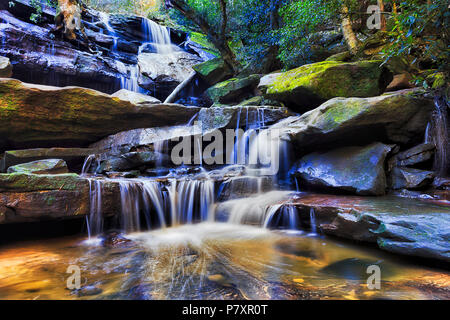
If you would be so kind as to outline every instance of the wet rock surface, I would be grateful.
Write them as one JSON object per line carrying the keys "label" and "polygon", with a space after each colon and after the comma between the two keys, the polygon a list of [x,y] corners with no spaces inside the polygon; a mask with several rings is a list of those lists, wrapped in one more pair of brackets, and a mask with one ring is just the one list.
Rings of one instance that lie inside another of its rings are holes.
{"label": "wet rock surface", "polygon": [[41,174],[60,174],[69,173],[67,165],[65,161],[60,159],[49,159],[47,160],[40,160],[32,162],[25,163],[9,167],[6,173],[20,173]]}
{"label": "wet rock surface", "polygon": [[364,147],[347,147],[323,153],[313,153],[303,157],[292,171],[293,177],[299,177],[301,181],[313,186],[347,191],[362,195],[384,195],[387,187],[385,171],[384,169],[386,157],[393,147],[379,143],[375,143]]}
{"label": "wet rock surface", "polygon": [[309,215],[311,209],[314,210],[319,228],[323,233],[339,237],[360,241],[377,243],[380,249],[403,255],[437,259],[449,262],[450,258],[449,242],[450,222],[450,205],[443,203],[435,203],[431,200],[422,200],[404,199],[396,197],[386,197],[370,198],[314,194],[304,194],[291,202],[297,207],[301,214]]}

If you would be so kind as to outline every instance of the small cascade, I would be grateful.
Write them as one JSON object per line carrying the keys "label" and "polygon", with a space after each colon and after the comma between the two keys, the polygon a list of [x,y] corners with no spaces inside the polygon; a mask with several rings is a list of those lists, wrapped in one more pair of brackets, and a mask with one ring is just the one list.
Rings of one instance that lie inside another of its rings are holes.
{"label": "small cascade", "polygon": [[435,97],[435,108],[432,114],[430,123],[428,124],[425,135],[425,143],[432,143],[436,146],[436,150],[434,162],[434,170],[438,176],[444,177],[450,175],[450,157],[448,153],[450,149],[449,129],[448,105],[448,103],[444,97]]}
{"label": "small cascade", "polygon": [[[135,181],[131,180],[119,180],[121,200],[121,229],[127,232],[134,232],[142,230],[141,223],[141,213],[143,213],[147,224],[147,229],[150,229],[153,225],[155,223],[162,227],[166,227],[164,212],[164,197],[161,191],[161,187],[158,182],[150,180],[139,180]],[[152,210],[156,211],[157,215],[158,221],[154,221],[154,215],[151,215]]]}
{"label": "small cascade", "polygon": [[274,216],[279,210],[283,206],[283,202],[288,199],[289,192],[277,191],[274,191],[249,198],[230,201],[229,215],[228,222],[235,224],[249,224],[264,227],[268,227]]}
{"label": "small cascade", "polygon": [[140,52],[146,47],[150,46],[155,53],[162,54],[170,54],[174,52],[174,47],[178,48],[172,44],[170,34],[170,29],[164,26],[162,26],[149,19],[143,18],[142,21],[142,32],[144,36],[144,43],[141,47]]}
{"label": "small cascade", "polygon": [[[83,164],[82,168],[81,175],[84,176],[91,172],[91,169],[94,162],[97,161],[97,169],[100,164],[100,161],[98,160],[96,155],[92,154],[94,155],[91,155],[87,156]],[[95,168],[94,173],[96,170]]]}
{"label": "small cascade", "polygon": [[106,29],[105,31],[113,38],[113,41],[112,52],[117,52],[118,50],[118,40],[119,38],[113,27],[111,25],[109,20],[109,16],[107,13],[103,12],[99,12],[99,17],[101,22],[105,25]]}
{"label": "small cascade", "polygon": [[315,212],[313,208],[311,208],[310,211],[310,221],[311,235],[317,235],[317,230],[316,217]]}
{"label": "small cascade", "polygon": [[102,200],[102,185],[103,181],[94,179],[88,179],[89,185],[90,210],[89,216],[86,216],[87,227],[89,239],[94,236],[100,234],[103,230]]}
{"label": "small cascade", "polygon": [[299,215],[298,211],[296,207],[292,205],[283,205],[281,206],[275,206],[271,209],[274,210],[266,219],[264,227],[268,228],[272,226],[276,226],[284,229],[293,230],[299,230],[299,224],[298,219]]}
{"label": "small cascade", "polygon": [[214,185],[214,181],[209,179],[195,180],[176,180],[174,179],[170,181],[169,196],[171,207],[171,215],[172,225],[189,224],[201,221],[209,221],[212,217],[211,210],[215,200]]}

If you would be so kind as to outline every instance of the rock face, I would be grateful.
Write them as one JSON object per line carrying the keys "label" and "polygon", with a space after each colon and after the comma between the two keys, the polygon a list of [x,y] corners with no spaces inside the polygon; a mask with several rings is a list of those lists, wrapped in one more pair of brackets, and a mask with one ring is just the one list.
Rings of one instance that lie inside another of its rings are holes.
{"label": "rock face", "polygon": [[199,76],[211,86],[212,86],[232,76],[233,74],[227,67],[222,59],[218,58],[201,63],[197,65],[193,66],[193,68],[199,75]]}
{"label": "rock face", "polygon": [[[64,219],[79,218],[89,214],[90,209],[89,192],[89,182],[75,174],[45,175],[41,175],[17,173],[11,174],[0,174],[0,223],[15,223],[41,221],[57,219]],[[102,196],[102,212],[105,217],[114,215],[120,207],[119,189],[117,183],[109,182],[102,183],[101,198]]]}
{"label": "rock face", "polygon": [[13,75],[12,74],[13,69],[11,64],[8,58],[0,56],[0,77],[9,78]]}
{"label": "rock face", "polygon": [[129,102],[89,89],[74,87],[59,88],[26,84],[16,80],[6,79],[0,80],[0,146],[27,147],[62,146],[81,147],[110,135],[128,129],[166,125],[186,124],[200,109],[171,104],[144,104],[134,105]]}
{"label": "rock face", "polygon": [[393,147],[379,143],[375,143],[364,147],[347,147],[323,153],[313,153],[305,156],[299,161],[292,175],[299,177],[310,185],[317,187],[349,191],[361,195],[384,195],[386,190],[386,177],[384,167],[386,157]]}
{"label": "rock face", "polygon": [[233,102],[237,103],[244,100],[244,99],[252,96],[258,84],[260,79],[260,75],[254,75],[244,78],[235,78],[219,83],[208,89],[205,93],[209,100],[215,103],[224,104],[233,103]]}
{"label": "rock face", "polygon": [[424,143],[426,144],[421,144],[410,149],[402,152],[396,155],[390,162],[393,163],[390,165],[405,166],[409,166],[422,163],[431,159],[433,156],[435,148],[434,144],[428,143]]}
{"label": "rock face", "polygon": [[58,159],[49,159],[47,160],[40,160],[32,162],[20,164],[15,166],[9,167],[7,171],[9,173],[18,173],[41,174],[63,174],[69,172],[67,165],[64,160]]}
{"label": "rock face", "polygon": [[162,155],[150,151],[145,152],[132,152],[121,155],[117,157],[112,157],[102,162],[98,170],[98,173],[113,172],[117,172],[129,170],[141,167],[142,166],[154,166],[158,160],[162,158]]}
{"label": "rock face", "polygon": [[302,219],[309,220],[310,212],[313,208],[318,227],[323,233],[354,240],[377,243],[380,249],[403,255],[437,259],[450,262],[449,240],[450,228],[450,206],[434,204],[432,202],[392,197],[368,198],[352,196],[344,196],[309,194],[305,194],[288,203],[296,205]]}
{"label": "rock face", "polygon": [[10,167],[18,164],[47,159],[63,159],[67,164],[71,170],[75,171],[80,167],[87,156],[97,153],[97,149],[81,148],[39,148],[37,149],[13,150],[4,152],[2,159],[0,161],[0,172],[5,172]]}
{"label": "rock face", "polygon": [[301,111],[311,110],[327,100],[337,97],[370,97],[380,95],[385,89],[392,79],[392,74],[386,68],[380,67],[381,61],[363,61],[351,63],[347,63],[335,61],[325,61],[317,63],[303,66],[283,73],[275,74],[270,74],[262,78],[260,82],[259,87],[268,99],[279,101],[296,110]]}
{"label": "rock face", "polygon": [[341,143],[354,144],[358,142],[366,142],[381,141],[391,143],[408,143],[420,136],[423,136],[433,108],[432,100],[425,98],[419,93],[412,92],[405,93],[402,92],[370,98],[336,98],[328,101],[316,109],[297,117],[292,117],[276,124],[273,128],[279,129],[283,134],[291,137],[293,141],[301,148],[334,143]]}

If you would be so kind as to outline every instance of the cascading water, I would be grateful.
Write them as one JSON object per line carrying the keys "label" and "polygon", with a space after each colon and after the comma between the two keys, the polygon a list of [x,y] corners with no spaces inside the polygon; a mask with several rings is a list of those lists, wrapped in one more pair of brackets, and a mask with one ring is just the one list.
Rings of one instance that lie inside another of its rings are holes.
{"label": "cascading water", "polygon": [[143,18],[142,21],[142,30],[144,37],[144,44],[140,47],[140,52],[146,47],[151,47],[155,53],[162,54],[170,54],[174,52],[177,47],[172,44],[170,34],[170,29],[164,26],[162,26],[149,19]]}
{"label": "cascading water", "polygon": [[103,230],[103,226],[102,205],[102,186],[103,180],[88,179],[89,183],[90,207],[90,214],[86,217],[88,234],[89,238],[93,237],[92,236],[100,234]]}
{"label": "cascading water", "polygon": [[449,122],[448,111],[448,103],[444,97],[435,97],[435,108],[432,114],[431,121],[428,125],[425,135],[425,143],[433,143],[436,147],[436,151],[434,161],[434,170],[438,176],[445,177],[450,173],[450,162],[448,153],[450,149],[449,127],[448,126]]}

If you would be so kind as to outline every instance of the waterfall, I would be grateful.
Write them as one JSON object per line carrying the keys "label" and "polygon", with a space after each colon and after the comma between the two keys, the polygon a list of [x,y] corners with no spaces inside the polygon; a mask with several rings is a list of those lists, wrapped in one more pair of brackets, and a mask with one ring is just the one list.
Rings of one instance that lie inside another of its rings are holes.
{"label": "waterfall", "polygon": [[435,108],[432,114],[430,123],[428,124],[425,136],[425,142],[434,144],[436,148],[434,163],[434,170],[438,176],[444,177],[449,174],[450,166],[448,150],[450,150],[449,129],[448,125],[449,121],[448,114],[448,103],[445,99],[445,97],[436,97],[434,102],[435,104]]}
{"label": "waterfall", "polygon": [[103,230],[102,200],[102,185],[103,181],[100,180],[88,179],[89,185],[90,210],[89,216],[86,217],[89,240],[92,236],[100,234]]}
{"label": "waterfall", "polygon": [[174,179],[170,181],[169,196],[171,207],[171,213],[172,225],[189,224],[199,221],[206,221],[212,219],[211,210],[215,200],[214,191],[214,181],[210,179],[194,180],[183,180],[179,181]]}
{"label": "waterfall", "polygon": [[[89,173],[92,166],[92,164],[96,159],[97,161],[97,168],[100,164],[100,160],[97,160],[97,156],[93,154],[94,155],[91,155],[87,156],[83,164],[81,174],[83,176],[87,175]],[[94,171],[96,171],[95,169]]]}
{"label": "waterfall", "polygon": [[119,180],[121,203],[121,228],[127,232],[132,232],[141,231],[141,213],[143,213],[147,224],[147,228],[150,229],[153,225],[152,216],[151,214],[152,210],[156,211],[158,220],[158,226],[166,227],[165,214],[164,215],[165,210],[164,197],[161,191],[161,187],[158,182],[150,180]]}
{"label": "waterfall", "polygon": [[311,235],[317,235],[317,228],[316,221],[315,212],[313,208],[311,208],[310,211],[310,221]]}
{"label": "waterfall", "polygon": [[162,54],[170,54],[174,52],[174,45],[171,44],[170,29],[164,26],[162,26],[149,19],[143,18],[142,21],[142,30],[144,37],[144,43],[140,50],[141,52],[145,45],[146,46],[150,45],[154,49],[155,53]]}

